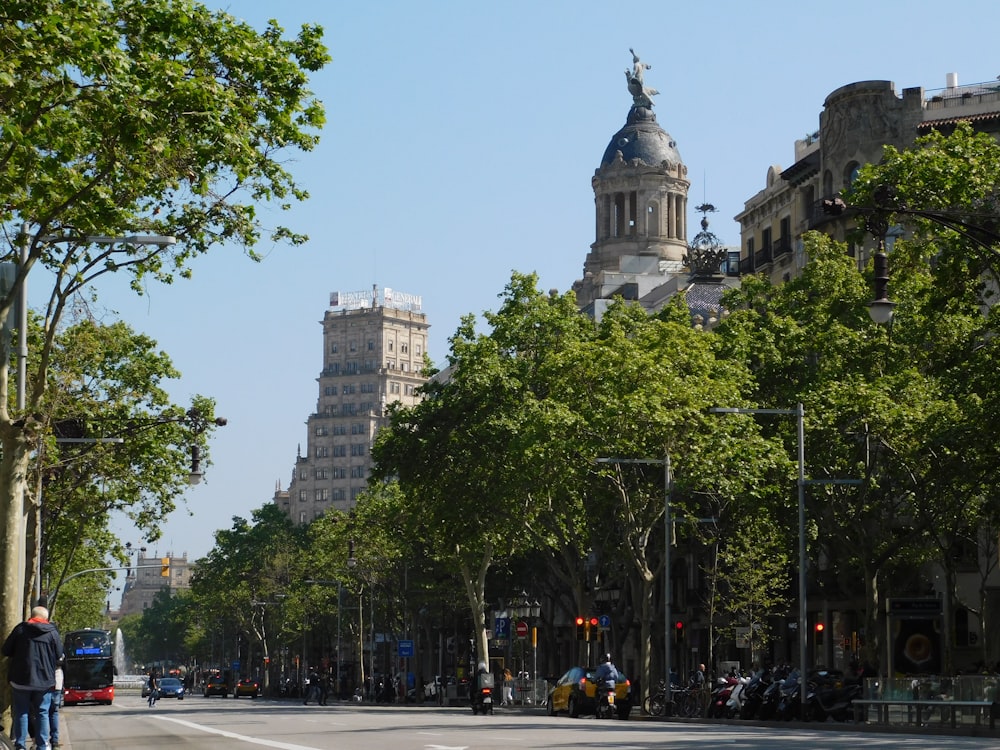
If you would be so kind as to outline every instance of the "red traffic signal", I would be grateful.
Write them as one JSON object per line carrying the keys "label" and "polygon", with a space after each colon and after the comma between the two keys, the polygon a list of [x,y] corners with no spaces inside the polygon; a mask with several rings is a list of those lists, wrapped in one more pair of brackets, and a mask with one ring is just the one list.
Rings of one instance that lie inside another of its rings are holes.
{"label": "red traffic signal", "polygon": [[675,624],[675,629],[679,630],[683,630],[685,624],[681,621],[677,621]]}
{"label": "red traffic signal", "polygon": [[815,631],[818,633],[822,633],[825,629],[825,625],[821,622],[817,622],[815,625]]}
{"label": "red traffic signal", "polygon": [[586,627],[585,629],[586,622],[585,618],[581,616],[577,616],[575,621],[576,627],[576,636],[578,640],[585,640],[586,636]]}
{"label": "red traffic signal", "polygon": [[589,622],[592,629],[593,628],[597,628],[599,623],[599,619],[596,617],[591,617]]}

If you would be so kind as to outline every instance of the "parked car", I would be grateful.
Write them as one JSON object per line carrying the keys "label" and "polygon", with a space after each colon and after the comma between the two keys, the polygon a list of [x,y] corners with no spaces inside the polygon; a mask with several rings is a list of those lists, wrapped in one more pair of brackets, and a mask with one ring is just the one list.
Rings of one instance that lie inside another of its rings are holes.
{"label": "parked car", "polygon": [[227,680],[221,675],[213,675],[205,682],[203,694],[205,698],[214,695],[219,695],[224,698],[228,697],[230,690]]}
{"label": "parked car", "polygon": [[165,677],[159,680],[159,685],[158,690],[160,698],[175,698],[182,700],[185,694],[185,690],[183,682],[177,678]]}
{"label": "parked car", "polygon": [[[585,667],[575,666],[568,670],[549,691],[547,702],[547,711],[550,716],[564,710],[571,718],[586,714],[595,714],[597,705],[596,683],[594,681],[594,670]],[[627,719],[631,713],[632,701],[629,679],[619,671],[615,689],[615,709],[619,719]]]}
{"label": "parked car", "polygon": [[242,696],[248,696],[254,699],[258,697],[260,690],[260,686],[257,680],[247,677],[240,680],[237,684],[234,691],[234,698],[238,698]]}

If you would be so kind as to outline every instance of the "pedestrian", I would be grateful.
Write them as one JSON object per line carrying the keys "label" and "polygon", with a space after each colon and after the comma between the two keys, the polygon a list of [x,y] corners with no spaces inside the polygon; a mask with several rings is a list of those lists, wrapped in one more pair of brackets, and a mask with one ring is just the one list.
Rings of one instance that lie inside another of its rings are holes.
{"label": "pedestrian", "polygon": [[154,707],[159,695],[158,696],[159,683],[156,677],[155,669],[150,671],[148,683],[149,694],[148,695],[148,707]]}
{"label": "pedestrian", "polygon": [[501,706],[512,704],[513,700],[512,694],[513,688],[513,676],[509,668],[505,668],[502,677],[502,697]]}
{"label": "pedestrian", "polygon": [[[61,666],[57,666],[55,676],[55,684],[51,701],[49,715],[51,748],[60,748],[59,717],[59,710],[62,704],[63,698],[64,676],[63,670]],[[36,741],[36,744],[41,744]]]}
{"label": "pedestrian", "polygon": [[49,619],[48,610],[40,605],[32,608],[30,618],[14,627],[1,648],[0,652],[9,659],[7,673],[12,691],[13,703],[13,736],[15,748],[25,750],[28,733],[29,715],[34,718],[37,728],[37,750],[50,750],[50,733],[49,712],[56,680],[56,671],[64,657],[62,642],[57,628]]}

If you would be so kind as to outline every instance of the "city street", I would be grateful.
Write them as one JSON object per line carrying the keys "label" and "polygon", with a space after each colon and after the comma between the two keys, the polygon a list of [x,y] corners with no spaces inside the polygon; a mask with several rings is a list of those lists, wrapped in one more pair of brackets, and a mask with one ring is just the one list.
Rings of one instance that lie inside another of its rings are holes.
{"label": "city street", "polygon": [[590,718],[547,717],[541,710],[497,710],[493,716],[473,716],[467,708],[364,706],[343,703],[324,707],[287,702],[191,696],[182,701],[162,700],[151,710],[137,695],[120,696],[113,706],[78,706],[62,710],[63,725],[67,728],[62,745],[67,750],[130,750],[149,747],[169,747],[182,750],[211,750],[243,748],[252,745],[283,750],[460,750],[486,750],[584,748],[703,750],[709,746],[756,750],[827,750],[852,748],[862,743],[879,750],[897,750],[933,747],[939,750],[960,750],[998,746],[997,738],[864,732],[830,725],[827,729],[798,728],[793,726],[763,727],[736,724],[680,723],[646,720],[600,721]]}

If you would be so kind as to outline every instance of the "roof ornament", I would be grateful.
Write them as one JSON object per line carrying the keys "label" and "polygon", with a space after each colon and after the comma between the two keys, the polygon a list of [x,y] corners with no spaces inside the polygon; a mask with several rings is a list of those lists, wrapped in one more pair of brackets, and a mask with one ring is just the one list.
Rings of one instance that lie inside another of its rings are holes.
{"label": "roof ornament", "polygon": [[713,205],[708,203],[704,203],[694,209],[703,214],[701,222],[702,231],[695,235],[683,260],[688,266],[693,276],[714,276],[720,273],[722,263],[727,259],[727,250],[718,237],[708,230],[709,222],[706,214],[718,211]]}
{"label": "roof ornament", "polygon": [[628,84],[628,91],[633,97],[633,107],[640,107],[650,109],[654,106],[651,97],[657,95],[658,91],[644,85],[644,71],[652,68],[650,64],[642,62],[637,54],[630,48],[633,58],[633,66],[631,70],[626,70],[625,73]]}

